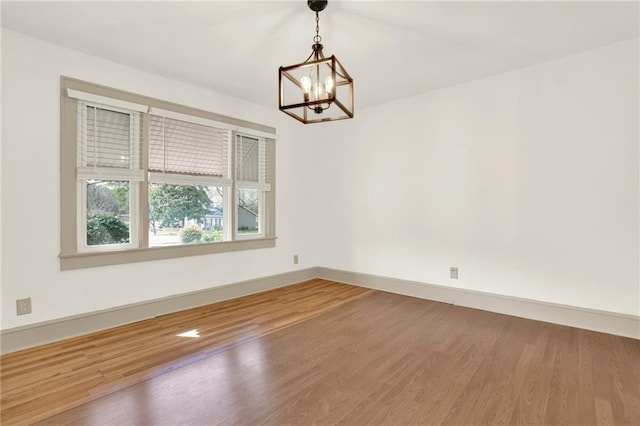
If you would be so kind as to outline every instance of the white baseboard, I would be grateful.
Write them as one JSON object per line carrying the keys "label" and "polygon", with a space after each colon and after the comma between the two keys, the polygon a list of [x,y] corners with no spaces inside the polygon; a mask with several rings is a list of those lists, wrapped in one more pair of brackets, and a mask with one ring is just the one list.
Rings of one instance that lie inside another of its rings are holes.
{"label": "white baseboard", "polygon": [[29,325],[0,331],[1,354],[8,353],[74,337],[175,312],[286,286],[316,278],[320,278],[398,294],[489,311],[498,313],[640,339],[640,317],[635,316],[488,293],[429,284],[413,281],[320,267],[314,267],[305,269],[279,274],[149,301]]}
{"label": "white baseboard", "polygon": [[630,315],[572,306],[469,290],[360,273],[319,267],[317,277],[383,291],[473,308],[525,318],[628,337],[640,340],[640,316]]}
{"label": "white baseboard", "polygon": [[108,309],[4,330],[0,331],[1,353],[4,354],[78,336],[175,312],[269,290],[309,280],[318,277],[317,267],[304,269],[240,282],[188,293]]}

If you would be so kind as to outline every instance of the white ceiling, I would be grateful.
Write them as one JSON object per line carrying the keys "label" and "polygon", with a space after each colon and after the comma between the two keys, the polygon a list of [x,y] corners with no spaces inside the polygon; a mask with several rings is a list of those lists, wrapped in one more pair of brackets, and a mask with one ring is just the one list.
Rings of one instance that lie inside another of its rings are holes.
{"label": "white ceiling", "polygon": [[[363,108],[443,87],[554,59],[639,36],[639,2],[459,2],[329,1],[327,9],[320,14],[320,30],[326,54],[335,54],[355,80],[356,108]],[[2,26],[10,29],[120,63],[270,107],[277,107],[277,78],[279,66],[301,62],[309,55],[315,28],[314,15],[303,0],[292,1],[126,2],[2,2]]]}

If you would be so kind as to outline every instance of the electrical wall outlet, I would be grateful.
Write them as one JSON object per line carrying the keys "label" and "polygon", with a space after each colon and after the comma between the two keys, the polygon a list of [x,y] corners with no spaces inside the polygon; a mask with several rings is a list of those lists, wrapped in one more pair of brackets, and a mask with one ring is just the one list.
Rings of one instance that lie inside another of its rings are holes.
{"label": "electrical wall outlet", "polygon": [[17,315],[22,315],[31,314],[32,312],[31,298],[26,298],[24,299],[20,299],[16,300],[16,305]]}
{"label": "electrical wall outlet", "polygon": [[298,264],[299,262],[299,258],[297,254],[293,256],[293,262],[294,264]]}
{"label": "electrical wall outlet", "polygon": [[458,267],[450,267],[450,278],[453,279],[458,279]]}

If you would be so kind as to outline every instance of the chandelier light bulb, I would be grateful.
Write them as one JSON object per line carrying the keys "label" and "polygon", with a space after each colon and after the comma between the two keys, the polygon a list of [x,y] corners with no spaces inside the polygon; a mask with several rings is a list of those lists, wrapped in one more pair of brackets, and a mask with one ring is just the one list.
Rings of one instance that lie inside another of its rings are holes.
{"label": "chandelier light bulb", "polygon": [[315,100],[320,100],[324,98],[324,91],[325,85],[322,83],[316,83],[315,85],[314,83],[314,88]]}
{"label": "chandelier light bulb", "polygon": [[331,97],[332,96],[334,83],[333,78],[332,80],[331,76],[327,76],[325,79],[325,88],[327,93],[327,97]]}
{"label": "chandelier light bulb", "polygon": [[308,94],[310,92],[312,84],[311,78],[308,76],[303,76],[300,80],[304,93]]}

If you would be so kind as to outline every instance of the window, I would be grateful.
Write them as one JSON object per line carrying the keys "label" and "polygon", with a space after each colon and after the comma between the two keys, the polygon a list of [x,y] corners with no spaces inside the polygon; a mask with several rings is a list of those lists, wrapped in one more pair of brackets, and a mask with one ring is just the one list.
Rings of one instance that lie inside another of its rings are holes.
{"label": "window", "polygon": [[267,174],[268,166],[264,139],[241,134],[237,134],[236,139],[236,171],[237,193],[236,199],[237,213],[236,238],[251,237],[264,234],[263,214],[264,194],[271,190]]}
{"label": "window", "polygon": [[[232,131],[223,124],[187,116],[181,116],[165,111],[154,110],[150,116],[149,135],[149,221],[151,225],[149,233],[149,246],[189,244],[228,241],[232,240],[230,232],[231,212],[224,208],[233,183],[230,177],[230,149]],[[211,222],[216,222],[218,226],[213,226]]]}
{"label": "window", "polygon": [[275,241],[275,129],[265,126],[63,77],[61,104],[61,269],[69,269],[275,246]]}
{"label": "window", "polygon": [[78,137],[77,141],[78,225],[78,252],[113,249],[133,248],[138,245],[134,238],[136,231],[135,222],[131,221],[132,213],[136,211],[137,199],[137,183],[143,180],[144,175],[140,165],[140,113],[119,108],[93,103],[79,101],[77,111]]}

